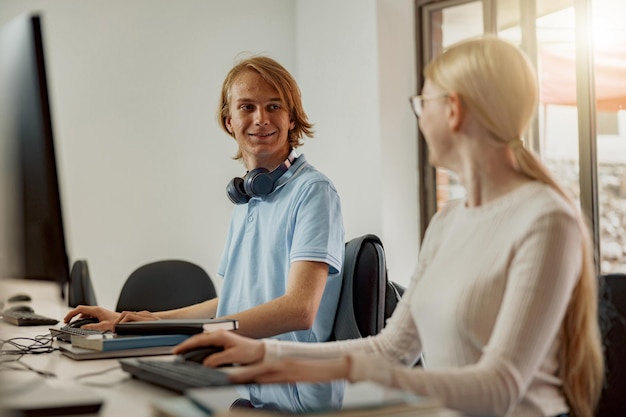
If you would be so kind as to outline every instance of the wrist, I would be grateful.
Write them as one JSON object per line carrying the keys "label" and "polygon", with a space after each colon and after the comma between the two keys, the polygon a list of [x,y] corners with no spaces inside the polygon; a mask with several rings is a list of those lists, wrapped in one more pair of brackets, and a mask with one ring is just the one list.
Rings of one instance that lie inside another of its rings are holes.
{"label": "wrist", "polygon": [[352,357],[349,355],[345,355],[343,358],[343,362],[341,368],[342,369],[342,373],[341,378],[350,381],[350,377],[352,365]]}
{"label": "wrist", "polygon": [[256,363],[264,362],[266,358],[265,359],[266,349],[266,345],[264,341],[265,340],[258,340],[258,343],[256,355],[255,354]]}

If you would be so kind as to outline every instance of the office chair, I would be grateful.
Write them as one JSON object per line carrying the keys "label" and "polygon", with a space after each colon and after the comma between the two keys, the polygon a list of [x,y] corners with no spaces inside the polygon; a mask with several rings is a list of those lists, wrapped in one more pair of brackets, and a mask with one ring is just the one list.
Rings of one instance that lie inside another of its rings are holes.
{"label": "office chair", "polygon": [[88,267],[87,261],[83,259],[75,261],[71,269],[68,287],[68,305],[71,307],[76,307],[79,305],[89,305],[93,306],[97,305],[95,293],[92,284]]}
{"label": "office chair", "polygon": [[623,415],[626,408],[626,290],[626,274],[608,274],[600,276],[600,303],[599,308],[601,329],[602,329],[606,370],[606,377],[605,384],[596,413],[596,417],[610,417]]}
{"label": "office chair", "polygon": [[181,260],[163,260],[144,264],[131,273],[121,290],[115,311],[160,311],[178,308],[194,304],[214,298],[217,294],[211,279],[207,272],[199,266],[190,262]]}
{"label": "office chair", "polygon": [[384,327],[386,318],[390,316],[400,298],[399,289],[395,284],[387,280],[387,270],[383,246],[378,236],[368,234],[353,239],[346,243],[342,277],[342,287],[333,330],[334,340],[341,340],[359,338],[377,334]]}

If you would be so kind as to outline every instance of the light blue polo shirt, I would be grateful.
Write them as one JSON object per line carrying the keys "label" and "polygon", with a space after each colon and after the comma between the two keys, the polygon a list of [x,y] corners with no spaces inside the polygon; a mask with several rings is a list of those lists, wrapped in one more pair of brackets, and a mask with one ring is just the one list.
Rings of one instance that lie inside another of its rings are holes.
{"label": "light blue polo shirt", "polygon": [[[341,273],[345,244],[344,229],[339,196],[332,182],[307,162],[302,154],[277,182],[276,190],[264,197],[254,197],[246,204],[237,205],[233,213],[224,250],[217,273],[223,280],[217,313],[218,317],[249,309],[285,294],[291,261],[317,261],[329,264],[329,274],[326,286],[315,321],[311,329],[291,332],[275,336],[276,339],[304,342],[325,342],[331,335],[336,310],[341,288]],[[342,403],[344,383],[338,382],[321,384],[248,385],[249,400],[257,407],[276,408],[297,412],[301,412],[322,407],[337,407]]]}

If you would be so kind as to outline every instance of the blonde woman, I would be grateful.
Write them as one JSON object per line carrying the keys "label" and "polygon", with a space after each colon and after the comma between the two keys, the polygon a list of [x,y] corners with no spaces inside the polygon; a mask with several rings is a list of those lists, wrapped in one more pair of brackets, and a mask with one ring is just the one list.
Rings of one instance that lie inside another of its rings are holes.
{"label": "blonde woman", "polygon": [[[600,392],[604,369],[597,317],[597,291],[587,228],[575,203],[571,200],[540,161],[523,145],[522,137],[533,116],[539,98],[535,73],[526,57],[513,45],[492,36],[462,42],[449,48],[426,67],[422,94],[410,99],[428,146],[432,165],[456,171],[467,192],[463,200],[449,202],[430,222],[418,259],[417,268],[405,295],[380,335],[358,340],[313,344],[247,339],[227,332],[195,336],[177,347],[178,353],[206,344],[223,345],[225,350],[204,360],[207,367],[231,362],[257,364],[232,379],[236,382],[272,383],[302,381],[365,380],[441,399],[446,406],[473,415],[490,416],[591,417]],[[426,365],[418,369],[411,366],[423,351]]]}

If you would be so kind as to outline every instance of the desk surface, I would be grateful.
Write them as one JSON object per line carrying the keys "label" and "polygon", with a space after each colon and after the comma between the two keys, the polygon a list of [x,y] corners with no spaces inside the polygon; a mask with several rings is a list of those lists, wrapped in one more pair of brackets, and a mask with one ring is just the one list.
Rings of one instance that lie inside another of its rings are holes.
{"label": "desk surface", "polygon": [[[11,395],[20,392],[27,393],[33,387],[39,387],[43,384],[56,385],[79,385],[95,392],[105,400],[98,416],[126,416],[147,417],[153,415],[152,405],[155,401],[180,396],[175,392],[130,378],[127,373],[121,370],[117,359],[104,359],[75,361],[56,351],[49,353],[23,355],[19,362],[27,365],[36,370],[51,373],[54,377],[45,378],[31,371],[21,370],[3,370],[0,374],[2,387],[10,387]],[[11,295],[18,293],[27,293],[33,298],[31,302],[5,303],[5,308],[19,304],[28,304],[39,314],[61,320],[69,309],[60,298],[58,289],[53,282],[1,279],[0,284],[0,299],[5,300]],[[0,320],[0,337],[4,340],[17,337],[32,338],[36,336],[49,334],[48,326],[15,326]],[[226,409],[238,396],[235,388],[216,390],[215,401],[216,409]],[[85,376],[108,370],[109,371],[100,375]],[[63,343],[55,340],[53,346]],[[25,338],[21,343],[30,344]],[[159,356],[167,360],[170,356]],[[10,358],[3,356],[3,361]]]}
{"label": "desk surface", "polygon": [[[0,387],[10,389],[10,394],[19,393],[26,395],[36,387],[46,384],[53,386],[64,385],[72,385],[91,390],[103,398],[104,402],[101,410],[97,415],[106,417],[121,416],[147,417],[154,415],[153,404],[182,396],[172,391],[130,378],[128,374],[122,371],[117,359],[105,359],[74,361],[57,351],[49,353],[23,355],[19,361],[35,370],[50,373],[55,376],[45,378],[32,371],[3,369],[0,375]],[[17,293],[27,293],[33,298],[31,302],[5,304],[4,308],[19,304],[29,304],[39,314],[61,320],[70,308],[60,299],[58,287],[53,282],[7,279],[0,279],[0,300],[5,300],[10,296]],[[18,337],[31,338],[36,336],[49,334],[48,326],[15,326],[0,320],[0,339],[5,340]],[[211,389],[207,400],[215,410],[226,410],[239,395],[234,387]],[[347,404],[355,404],[365,392],[371,392],[371,386],[365,391],[356,383],[356,387],[349,384],[344,398]],[[446,412],[435,414],[439,416],[458,415]],[[22,340],[22,344],[30,344],[29,340]],[[53,346],[63,343],[55,340]],[[169,359],[169,355],[158,358]],[[9,356],[1,359],[8,360]]]}

